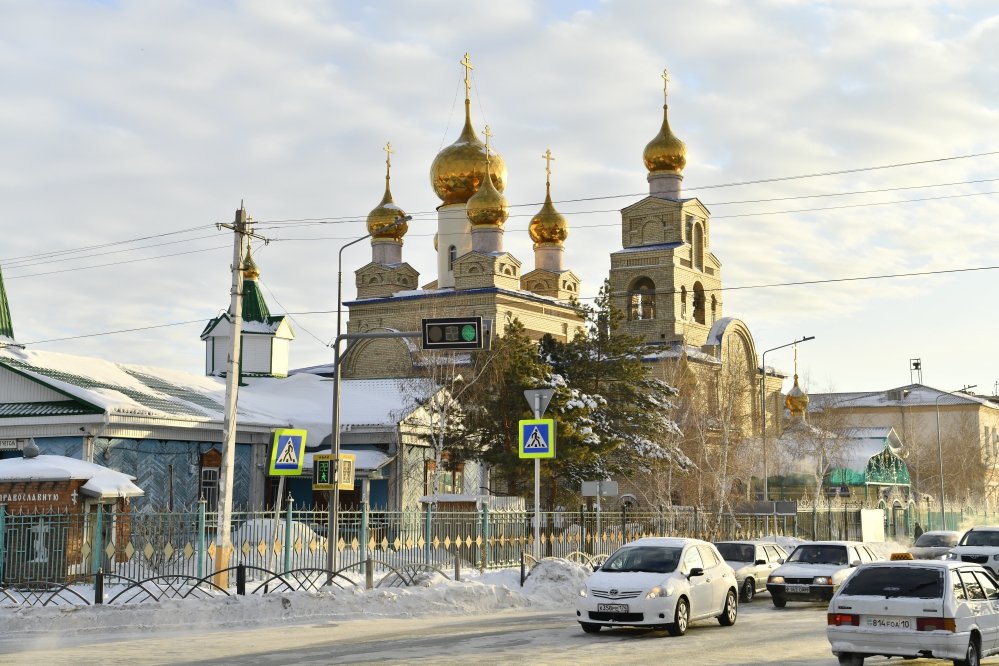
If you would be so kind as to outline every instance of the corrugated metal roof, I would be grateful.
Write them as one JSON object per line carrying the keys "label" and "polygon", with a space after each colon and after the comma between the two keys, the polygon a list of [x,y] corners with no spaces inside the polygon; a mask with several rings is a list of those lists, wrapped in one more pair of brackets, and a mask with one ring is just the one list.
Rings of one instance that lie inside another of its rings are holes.
{"label": "corrugated metal roof", "polygon": [[0,337],[6,337],[13,341],[14,337],[13,327],[4,285],[2,273],[2,269],[0,269]]}
{"label": "corrugated metal roof", "polygon": [[0,403],[0,418],[12,418],[38,416],[53,416],[95,414],[102,412],[86,405],[72,401],[59,401],[56,402]]}

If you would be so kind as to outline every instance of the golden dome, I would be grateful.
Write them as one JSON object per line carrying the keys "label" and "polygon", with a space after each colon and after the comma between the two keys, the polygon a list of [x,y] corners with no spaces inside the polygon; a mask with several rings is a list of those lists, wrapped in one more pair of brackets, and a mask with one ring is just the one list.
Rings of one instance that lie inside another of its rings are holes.
{"label": "golden dome", "polygon": [[[430,172],[431,183],[435,193],[445,204],[466,203],[478,190],[485,177],[486,153],[487,149],[472,127],[470,119],[470,102],[466,97],[465,106],[465,124],[457,141],[440,152],[433,161]],[[489,149],[491,167],[490,175],[494,188],[501,194],[505,189],[507,178],[507,169],[503,158],[493,150]]]}
{"label": "golden dome", "polygon": [[[506,199],[494,186],[490,174],[491,160],[487,158],[482,186],[478,190],[466,203],[466,214],[472,227],[482,227],[487,226],[502,227],[509,215],[509,207]],[[487,137],[486,148],[488,150],[489,129],[487,125],[485,132]]]}
{"label": "golden dome", "polygon": [[798,383],[798,375],[794,374],[794,384],[785,397],[785,406],[790,411],[792,416],[803,416],[807,410],[810,401],[808,396],[800,387]]}
{"label": "golden dome", "polygon": [[259,278],[260,272],[252,257],[251,248],[248,241],[247,254],[244,262],[243,279],[255,280]]}
{"label": "golden dome", "polygon": [[547,244],[562,244],[568,236],[568,221],[555,208],[551,199],[549,182],[546,186],[546,199],[541,209],[531,220],[529,226],[529,234],[536,245]]}
{"label": "golden dome", "polygon": [[685,144],[672,133],[669,125],[667,111],[668,106],[664,104],[664,119],[659,133],[647,145],[644,150],[643,157],[646,168],[650,172],[681,172],[686,165],[687,151]]}
{"label": "golden dome", "polygon": [[385,193],[380,203],[368,214],[366,226],[368,233],[372,234],[373,239],[401,241],[408,230],[408,223],[399,224],[382,233],[378,231],[393,224],[397,218],[404,217],[405,213],[399,206],[394,203],[390,190],[390,157],[393,152],[389,142],[384,149],[387,153],[388,157],[386,161],[387,167]]}

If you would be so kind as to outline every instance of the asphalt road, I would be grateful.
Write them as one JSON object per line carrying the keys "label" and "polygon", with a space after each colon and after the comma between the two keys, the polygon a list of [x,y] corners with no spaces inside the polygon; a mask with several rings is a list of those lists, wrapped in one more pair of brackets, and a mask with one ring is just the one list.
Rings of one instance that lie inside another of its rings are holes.
{"label": "asphalt road", "polygon": [[[825,605],[790,605],[784,609],[775,609],[766,597],[742,607],[735,627],[722,627],[714,620],[695,623],[684,637],[671,637],[664,633],[628,629],[604,630],[595,635],[583,634],[572,613],[554,612],[519,614],[508,613],[460,618],[371,620],[183,634],[113,635],[63,639],[50,635],[31,644],[0,639],[0,664],[60,666],[183,664],[205,666],[252,664],[256,666],[411,663],[416,664],[637,664],[670,663],[696,665],[732,665],[777,663],[791,665],[825,666],[836,664],[825,637]],[[950,663],[936,660],[906,661],[913,666]],[[868,664],[887,663],[883,658],[874,658]],[[984,663],[999,663],[994,657]]]}

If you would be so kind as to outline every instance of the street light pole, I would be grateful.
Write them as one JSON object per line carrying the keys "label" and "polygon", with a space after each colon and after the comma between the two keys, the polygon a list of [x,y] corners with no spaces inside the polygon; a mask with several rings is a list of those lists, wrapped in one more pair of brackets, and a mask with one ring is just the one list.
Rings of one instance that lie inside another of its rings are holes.
{"label": "street light pole", "polygon": [[944,486],[943,463],[939,413],[939,401],[941,398],[961,392],[966,392],[978,385],[970,385],[958,390],[950,391],[946,391],[935,399],[936,423],[938,450],[938,458],[940,482],[940,499],[941,505],[942,527],[943,531],[947,529],[946,523],[945,504]]}
{"label": "street light pole", "polygon": [[[338,256],[338,272],[336,337],[333,346],[335,351],[334,378],[334,390],[332,412],[331,448],[334,459],[333,489],[330,493],[328,512],[327,549],[327,564],[331,577],[337,563],[336,558],[339,527],[339,487],[341,466],[340,455],[340,390],[341,384],[340,363],[341,359],[340,345],[345,336],[341,335],[342,321],[342,258],[344,249],[373,236],[372,232],[341,246]],[[387,230],[412,220],[412,216],[406,215],[402,217],[397,217],[393,223],[379,229],[374,233],[382,233]],[[370,337],[391,337],[387,336],[371,334]]]}
{"label": "street light pole", "polygon": [[815,339],[815,336],[807,336],[789,343],[767,350],[762,353],[761,362],[762,367],[761,386],[762,445],[763,451],[763,486],[764,490],[763,495],[763,500],[767,502],[769,497],[768,478],[768,469],[766,429],[767,407],[766,382],[766,369],[765,358],[767,353]]}

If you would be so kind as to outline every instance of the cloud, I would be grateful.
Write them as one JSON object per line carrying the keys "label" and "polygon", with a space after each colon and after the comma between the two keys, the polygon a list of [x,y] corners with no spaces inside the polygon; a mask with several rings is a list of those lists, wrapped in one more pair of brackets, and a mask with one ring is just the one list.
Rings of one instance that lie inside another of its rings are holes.
{"label": "cloud", "polygon": [[[999,20],[994,9],[969,3],[612,2],[552,4],[522,0],[498,4],[408,3],[8,3],[0,30],[0,214],[4,243],[0,253],[18,337],[25,341],[206,317],[228,305],[228,249],[112,267],[20,279],[17,275],[225,245],[231,238],[209,225],[230,219],[242,199],[265,234],[281,239],[256,253],[264,279],[287,309],[303,311],[335,309],[337,239],[363,234],[363,217],[381,198],[385,141],[394,146],[392,187],[396,202],[415,216],[403,253],[427,282],[436,277],[432,243],[436,200],[429,186],[428,168],[437,150],[457,137],[461,111],[458,61],[467,50],[474,62],[473,119],[479,130],[487,121],[510,170],[507,196],[513,204],[541,203],[545,149],[554,152],[553,196],[563,200],[628,193],[635,197],[559,204],[572,226],[565,259],[593,295],[608,272],[608,251],[620,247],[619,210],[648,190],[640,152],[661,123],[661,69],[670,68],[670,124],[691,150],[683,185],[713,210],[711,249],[722,261],[726,286],[990,265],[999,195],[785,214],[781,211],[997,191],[996,182],[800,201],[721,205],[726,202],[998,178],[996,157],[724,189],[695,189],[702,186],[991,151],[999,148]],[[988,306],[999,276],[984,272],[944,277],[724,292],[725,314],[747,320],[762,350],[807,333],[818,337],[802,355],[803,362],[844,389],[869,389],[904,383],[909,356],[923,356],[928,383],[991,385],[999,370],[980,342],[998,322]],[[198,325],[55,344],[59,351],[201,371],[203,354]],[[202,241],[34,267],[11,259],[197,227]],[[505,245],[529,267],[533,259],[526,226],[534,209],[513,208]],[[327,361],[330,352],[301,331],[292,351],[295,366]],[[354,295],[353,272],[371,257],[363,244],[345,252],[346,296]],[[330,339],[336,324],[328,314],[295,317],[321,339]],[[327,224],[267,221],[349,217]]]}

